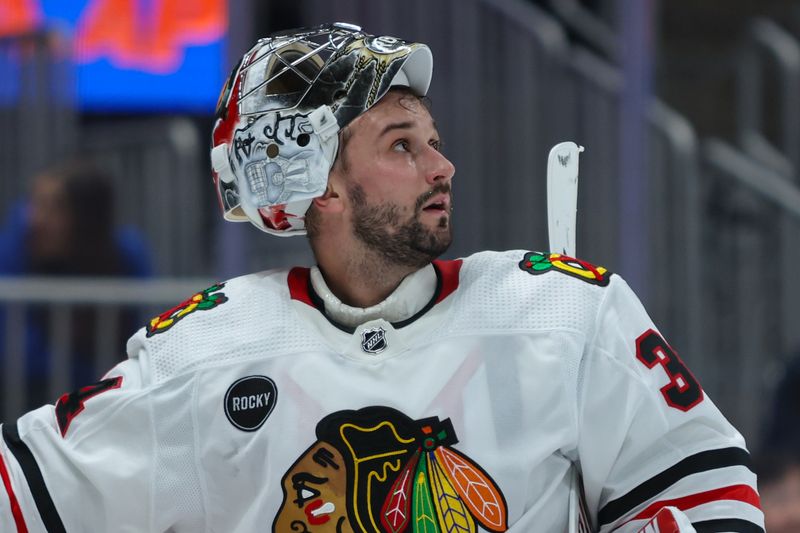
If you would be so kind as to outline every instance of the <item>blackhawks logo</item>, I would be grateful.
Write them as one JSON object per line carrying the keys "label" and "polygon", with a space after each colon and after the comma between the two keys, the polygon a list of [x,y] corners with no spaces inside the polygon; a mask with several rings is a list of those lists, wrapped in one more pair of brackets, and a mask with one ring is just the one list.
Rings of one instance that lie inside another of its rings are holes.
{"label": "blackhawks logo", "polygon": [[218,292],[224,287],[224,283],[218,283],[202,291],[197,293],[184,302],[150,320],[146,327],[147,332],[145,336],[150,337],[156,334],[165,332],[188,315],[199,310],[208,310],[214,308],[228,300],[224,293]]}
{"label": "blackhawks logo", "polygon": [[353,411],[339,411],[326,416],[316,426],[317,439],[288,470],[282,478],[283,500],[272,526],[273,533],[293,531],[380,533],[476,533],[478,524],[487,531],[502,532],[507,530],[507,505],[503,495],[489,476],[467,456],[451,447],[458,442],[450,419],[440,420],[436,417],[414,420],[390,407],[375,406]]}
{"label": "blackhawks logo", "polygon": [[579,259],[556,253],[526,252],[519,264],[521,269],[533,275],[546,273],[551,270],[557,271],[595,285],[608,286],[612,273],[605,268],[596,266]]}

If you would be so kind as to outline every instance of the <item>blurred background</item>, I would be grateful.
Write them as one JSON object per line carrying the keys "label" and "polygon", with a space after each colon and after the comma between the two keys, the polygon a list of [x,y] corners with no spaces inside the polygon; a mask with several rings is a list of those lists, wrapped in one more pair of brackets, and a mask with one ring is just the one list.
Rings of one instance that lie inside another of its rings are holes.
{"label": "blurred background", "polygon": [[8,419],[100,375],[124,356],[124,339],[147,320],[215,281],[257,270],[312,261],[304,239],[274,239],[245,224],[222,223],[209,173],[208,145],[217,95],[234,61],[259,37],[276,30],[339,20],[357,23],[373,34],[389,34],[430,44],[436,58],[431,100],[447,153],[456,166],[454,258],[484,249],[547,249],[545,173],[548,148],[569,139],[587,147],[580,161],[577,249],[580,257],[623,275],[638,293],[661,330],[754,450],[762,446],[770,424],[800,426],[797,419],[772,423],[776,390],[800,345],[794,314],[800,295],[800,232],[800,5],[794,0],[604,0],[291,0],[0,0],[0,326],[0,419]]}

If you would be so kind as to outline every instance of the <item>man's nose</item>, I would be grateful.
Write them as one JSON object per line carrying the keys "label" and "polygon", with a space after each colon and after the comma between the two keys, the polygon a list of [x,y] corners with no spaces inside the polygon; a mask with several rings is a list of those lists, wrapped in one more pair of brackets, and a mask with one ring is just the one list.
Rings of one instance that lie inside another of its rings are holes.
{"label": "man's nose", "polygon": [[452,162],[448,159],[438,150],[432,147],[429,147],[431,161],[426,176],[426,180],[431,186],[445,181],[451,181],[455,172],[455,168]]}

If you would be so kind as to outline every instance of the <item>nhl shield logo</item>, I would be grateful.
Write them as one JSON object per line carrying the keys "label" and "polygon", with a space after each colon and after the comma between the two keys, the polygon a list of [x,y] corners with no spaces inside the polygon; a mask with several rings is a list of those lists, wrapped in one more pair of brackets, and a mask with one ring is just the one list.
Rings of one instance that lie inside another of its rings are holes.
{"label": "nhl shield logo", "polygon": [[362,350],[367,353],[374,354],[380,353],[387,347],[386,336],[386,331],[381,327],[375,327],[362,331]]}

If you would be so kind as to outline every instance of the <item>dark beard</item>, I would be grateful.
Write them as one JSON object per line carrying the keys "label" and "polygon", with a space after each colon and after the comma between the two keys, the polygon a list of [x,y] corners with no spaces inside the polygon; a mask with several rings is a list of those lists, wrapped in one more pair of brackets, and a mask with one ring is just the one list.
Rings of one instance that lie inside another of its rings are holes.
{"label": "dark beard", "polygon": [[423,205],[436,193],[450,193],[450,184],[437,185],[433,190],[417,198],[413,218],[405,223],[401,222],[397,204],[368,205],[362,186],[358,185],[348,186],[348,195],[353,207],[353,222],[355,235],[372,250],[378,253],[389,262],[400,265],[421,268],[444,253],[450,246],[452,239],[452,231],[448,217],[441,217],[437,226],[447,231],[434,232],[425,227],[419,220]]}

